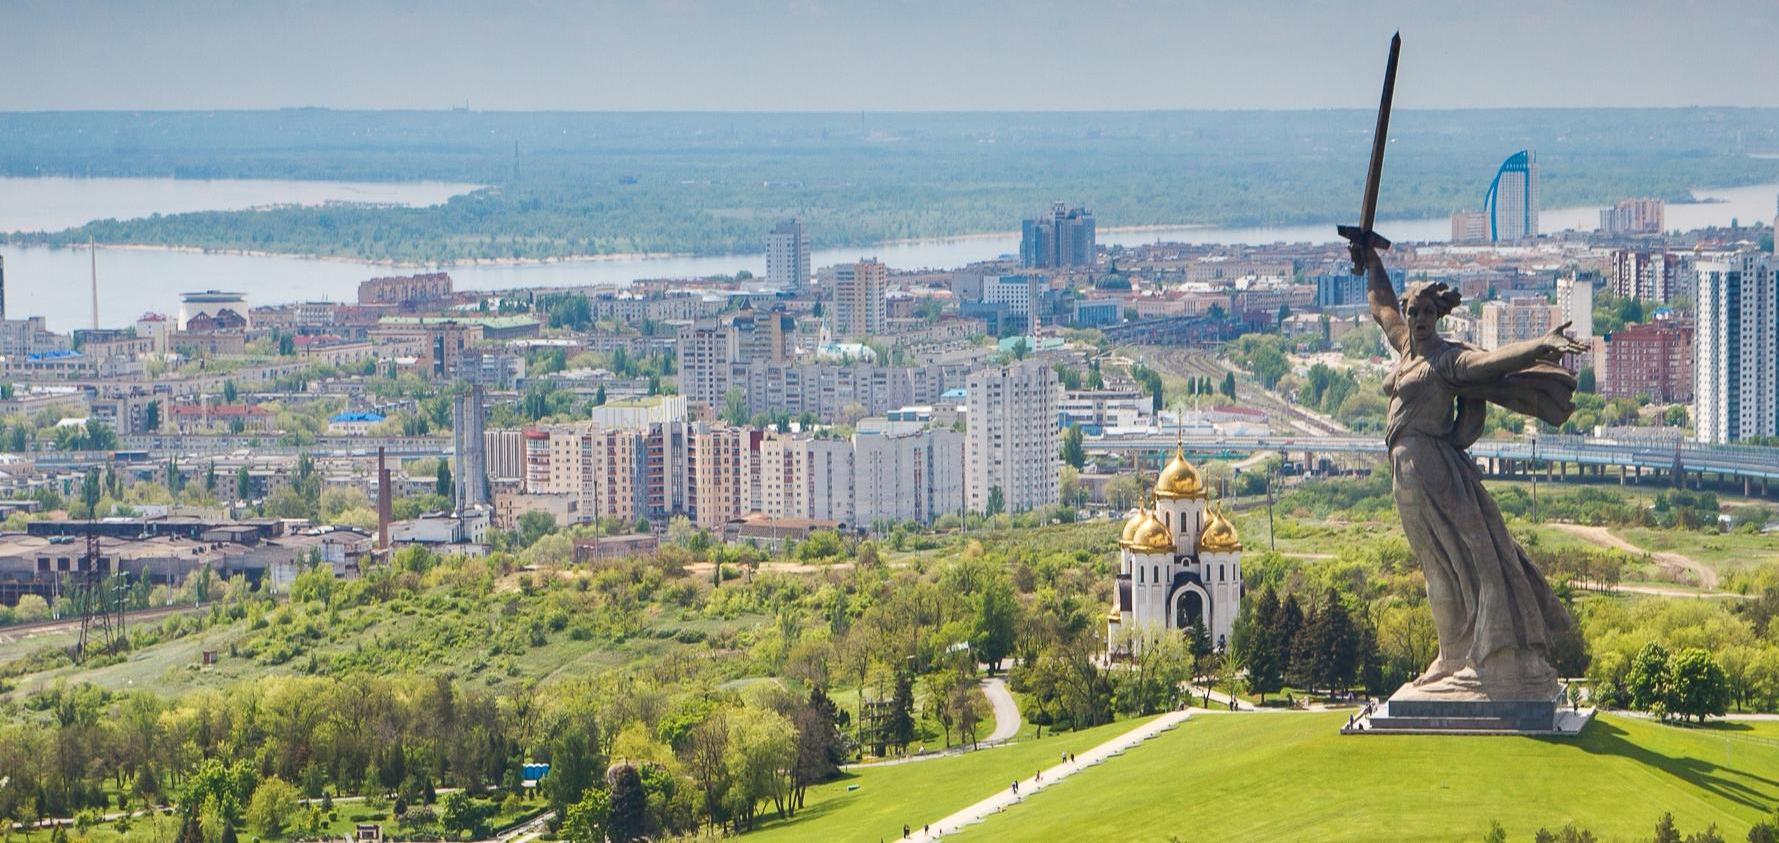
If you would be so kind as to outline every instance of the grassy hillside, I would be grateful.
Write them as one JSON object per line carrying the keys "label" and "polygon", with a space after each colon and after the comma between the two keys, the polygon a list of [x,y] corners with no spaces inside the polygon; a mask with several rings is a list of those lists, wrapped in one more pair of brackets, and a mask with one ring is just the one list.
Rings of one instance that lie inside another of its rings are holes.
{"label": "grassy hillside", "polygon": [[894,839],[900,836],[903,823],[918,828],[995,794],[1016,779],[1030,778],[1034,772],[1056,764],[1062,752],[1081,752],[1138,726],[1138,721],[1122,721],[1090,729],[1051,736],[950,758],[856,770],[810,790],[805,809],[787,821],[770,824],[746,837],[750,840],[863,840]]}
{"label": "grassy hillside", "polygon": [[1577,740],[1482,737],[1343,737],[1336,733],[1345,716],[1337,714],[1201,716],[1096,768],[1085,771],[968,830],[961,839],[1003,841],[1088,839],[1181,840],[1477,840],[1498,820],[1513,840],[1529,839],[1537,829],[1573,822],[1606,840],[1647,838],[1662,811],[1672,811],[1680,828],[1691,833],[1713,823],[1732,841],[1779,805],[1779,723],[1723,724],[1711,729],[1685,729],[1618,717],[1601,717]]}

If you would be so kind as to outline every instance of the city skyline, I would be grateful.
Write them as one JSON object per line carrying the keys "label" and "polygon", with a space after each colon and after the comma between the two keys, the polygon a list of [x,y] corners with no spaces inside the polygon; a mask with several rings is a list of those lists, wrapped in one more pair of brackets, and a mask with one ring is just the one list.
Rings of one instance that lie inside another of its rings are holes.
{"label": "city skyline", "polygon": [[[278,108],[282,107],[777,111],[1304,109],[1367,107],[1375,91],[1350,82],[1376,73],[1374,51],[1399,26],[1412,44],[1397,103],[1402,108],[1669,106],[1779,106],[1779,91],[1754,81],[1779,76],[1779,57],[1765,47],[1779,37],[1779,17],[1755,0],[1699,6],[1692,14],[1654,3],[1507,4],[1455,9],[1381,0],[1346,5],[1293,4],[1227,9],[1206,4],[1132,3],[1096,8],[1091,16],[1061,4],[990,2],[955,7],[930,3],[792,2],[721,6],[684,0],[584,7],[546,0],[515,6],[459,2],[426,5],[328,2],[306,5],[300,15],[268,3],[55,3],[27,0],[0,8],[0,27],[11,34],[0,110]],[[1074,64],[1083,72],[1047,75],[1044,86],[1019,85],[1015,68],[1041,63]],[[841,61],[834,47],[864,33],[878,45],[874,62]],[[268,46],[265,31],[303,49]],[[1692,55],[1726,56],[1726,62],[1698,63]],[[1046,25],[1067,12],[1069,27]]]}

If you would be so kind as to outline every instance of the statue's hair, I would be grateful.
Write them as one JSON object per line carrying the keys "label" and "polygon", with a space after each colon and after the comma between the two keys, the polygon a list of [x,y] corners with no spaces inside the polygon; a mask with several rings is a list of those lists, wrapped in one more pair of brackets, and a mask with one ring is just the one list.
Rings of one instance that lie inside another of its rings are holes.
{"label": "statue's hair", "polygon": [[1445,283],[1434,281],[1422,281],[1410,284],[1398,304],[1404,308],[1412,301],[1422,300],[1432,304],[1438,316],[1443,317],[1458,307],[1462,301],[1462,295]]}

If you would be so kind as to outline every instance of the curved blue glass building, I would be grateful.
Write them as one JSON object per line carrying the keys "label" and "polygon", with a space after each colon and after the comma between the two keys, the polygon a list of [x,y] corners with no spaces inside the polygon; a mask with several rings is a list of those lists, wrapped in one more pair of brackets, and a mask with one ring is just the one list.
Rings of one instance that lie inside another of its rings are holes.
{"label": "curved blue glass building", "polygon": [[1485,196],[1484,209],[1488,219],[1489,238],[1492,242],[1511,241],[1538,236],[1537,168],[1534,154],[1527,150],[1521,150],[1508,158],[1500,167]]}

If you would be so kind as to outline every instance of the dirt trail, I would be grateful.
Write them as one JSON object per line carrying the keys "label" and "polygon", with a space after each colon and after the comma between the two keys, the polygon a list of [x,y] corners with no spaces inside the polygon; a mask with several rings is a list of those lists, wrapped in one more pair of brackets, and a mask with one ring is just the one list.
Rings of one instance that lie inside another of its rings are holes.
{"label": "dirt trail", "polygon": [[1713,568],[1682,554],[1666,551],[1649,551],[1625,540],[1604,527],[1572,524],[1552,524],[1556,529],[1600,545],[1639,555],[1647,553],[1666,571],[1680,570],[1690,573],[1701,588],[1712,592],[1719,587],[1719,579],[1717,573]]}

